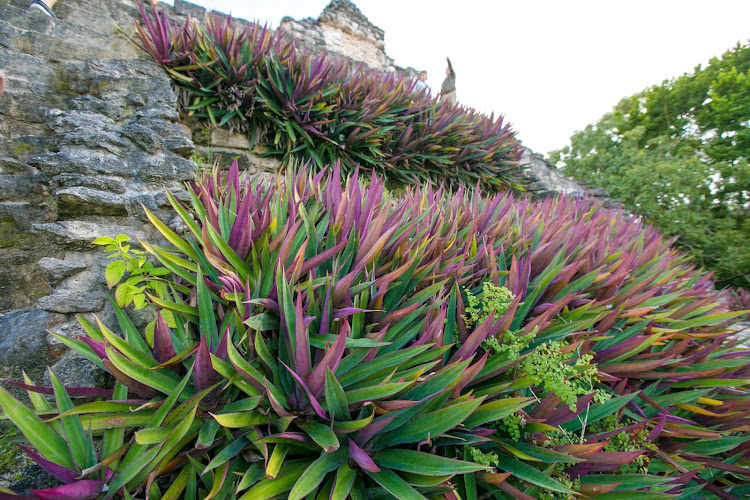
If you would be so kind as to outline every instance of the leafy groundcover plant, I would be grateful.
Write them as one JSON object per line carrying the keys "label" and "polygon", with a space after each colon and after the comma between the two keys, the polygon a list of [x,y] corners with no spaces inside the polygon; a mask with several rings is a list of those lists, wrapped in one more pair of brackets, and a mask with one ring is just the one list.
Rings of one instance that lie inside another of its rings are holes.
{"label": "leafy groundcover plant", "polygon": [[492,191],[520,188],[525,184],[519,164],[522,149],[509,125],[461,106],[437,100],[415,89],[416,81],[409,81],[399,73],[386,74],[324,55],[314,57],[308,52],[282,40],[282,33],[251,24],[242,29],[232,27],[232,19],[211,13],[202,25],[189,18],[181,28],[155,9],[151,19],[141,7],[143,27],[137,23],[134,40],[147,55],[166,70],[177,91],[181,110],[202,120],[210,126],[223,126],[248,134],[251,143],[268,154],[288,159],[294,156],[309,159],[319,168],[339,160],[345,173],[350,174],[357,165],[376,171],[393,185],[432,183],[454,186],[479,184]]}
{"label": "leafy groundcover plant", "polygon": [[115,377],[114,390],[64,388],[51,372],[52,388],[36,387],[31,379],[15,384],[29,391],[30,408],[0,389],[0,407],[28,443],[27,454],[63,484],[55,489],[29,492],[36,498],[150,498],[334,499],[623,498],[740,498],[750,493],[750,469],[747,462],[750,370],[748,353],[737,348],[726,327],[740,312],[727,312],[708,277],[696,271],[653,230],[616,212],[602,210],[584,200],[559,199],[540,202],[459,190],[454,195],[427,187],[392,197],[374,174],[366,183],[355,174],[342,185],[339,166],[312,175],[300,170],[273,186],[243,178],[235,165],[227,172],[207,172],[191,189],[190,207],[169,198],[188,229],[180,236],[146,211],[170,245],[142,244],[171,274],[142,272],[138,278],[160,284],[143,290],[157,313],[151,327],[140,333],[115,303],[122,336],[98,321],[79,318],[87,336],[59,339]]}

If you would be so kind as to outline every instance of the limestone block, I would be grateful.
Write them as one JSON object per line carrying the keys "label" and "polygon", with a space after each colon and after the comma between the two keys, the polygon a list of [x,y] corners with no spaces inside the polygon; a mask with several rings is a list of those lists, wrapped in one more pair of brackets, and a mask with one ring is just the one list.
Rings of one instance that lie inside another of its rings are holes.
{"label": "limestone block", "polygon": [[38,303],[38,307],[46,311],[68,314],[72,313],[93,312],[99,311],[103,308],[105,301],[104,293],[90,292],[82,292],[79,290],[57,290],[54,294],[40,299]]}
{"label": "limestone block", "polygon": [[51,188],[58,191],[66,188],[75,187],[86,187],[101,191],[108,191],[121,194],[126,191],[125,186],[123,181],[116,177],[86,176],[88,175],[63,173],[52,178],[50,182]]}
{"label": "limestone block", "polygon": [[121,130],[121,134],[129,139],[143,150],[149,153],[154,153],[162,148],[162,140],[160,135],[149,128],[137,123],[133,123],[126,126]]}
{"label": "limestone block", "polygon": [[58,213],[58,219],[63,220],[77,218],[86,215],[117,216],[126,216],[128,212],[125,205],[126,201],[123,195],[113,193],[106,191],[101,191],[85,187],[71,187],[60,190],[56,193],[56,197]]}
{"label": "limestone block", "polygon": [[173,152],[178,155],[187,158],[193,154],[195,147],[193,141],[184,135],[179,135],[177,136],[172,136],[168,137],[163,140],[163,147],[168,150]]}
{"label": "limestone block", "polygon": [[90,175],[94,174],[113,175],[124,178],[132,178],[135,173],[132,167],[118,156],[110,153],[96,152],[90,150],[65,148],[65,150],[57,153],[45,153],[31,156],[26,163],[51,176],[67,173]]}
{"label": "limestone block", "polygon": [[50,285],[54,287],[65,279],[78,273],[87,268],[86,264],[83,260],[80,255],[71,254],[67,254],[64,259],[60,259],[52,257],[43,257],[38,263],[44,271]]}

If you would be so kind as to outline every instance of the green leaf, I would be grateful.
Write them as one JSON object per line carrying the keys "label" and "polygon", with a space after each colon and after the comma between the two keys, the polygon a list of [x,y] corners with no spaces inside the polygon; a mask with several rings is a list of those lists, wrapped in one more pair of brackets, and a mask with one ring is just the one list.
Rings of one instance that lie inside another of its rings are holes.
{"label": "green leaf", "polygon": [[[88,439],[78,416],[74,415],[60,418],[73,461],[82,469],[94,466],[96,462],[96,456],[93,457],[93,464],[89,459],[90,457],[87,450]],[[53,388],[58,410],[62,413],[75,408],[65,389],[50,368],[48,371]]]}
{"label": "green leaf", "polygon": [[[121,355],[114,349],[107,347],[106,351],[109,358],[116,368],[121,371],[126,375],[165,394],[171,394],[177,384],[170,375],[166,375],[167,371],[158,371],[150,370],[134,363]],[[186,388],[184,392],[190,395],[192,392],[191,388]],[[169,373],[174,375],[174,372],[169,371]]]}
{"label": "green leaf", "polygon": [[[597,500],[634,500],[634,492],[622,491],[616,491],[614,492],[604,493],[596,496]],[[639,491],[635,492],[638,500],[663,500],[676,498],[679,495],[655,492],[645,492]]]}
{"label": "green leaf", "polygon": [[377,449],[403,443],[415,443],[430,438],[434,438],[462,423],[482,403],[482,397],[460,403],[414,418],[396,429],[374,438],[373,443]]}
{"label": "green leaf", "polygon": [[[632,393],[626,395],[615,397],[608,400],[603,403],[599,403],[589,406],[588,413],[586,419],[587,426],[615,413],[636,397],[639,393]],[[568,432],[575,432],[581,429],[584,424],[578,419],[574,419],[560,426],[563,429]]]}
{"label": "green leaf", "polygon": [[242,450],[250,444],[250,440],[245,436],[240,436],[222,449],[213,458],[206,466],[203,472],[203,474],[211,470],[224,464],[233,457],[240,453]]}
{"label": "green leaf", "polygon": [[251,317],[244,321],[244,324],[253,329],[259,332],[271,330],[277,330],[279,327],[279,321],[278,317],[269,313],[263,313]]}
{"label": "green leaf", "polygon": [[121,280],[124,275],[126,270],[124,261],[116,260],[109,263],[105,271],[105,279],[108,287],[111,288]]}
{"label": "green leaf", "polygon": [[267,478],[271,479],[275,478],[278,474],[282,466],[289,448],[285,443],[280,443],[275,446],[267,463],[265,473]]}
{"label": "green leaf", "polygon": [[198,438],[196,442],[196,449],[202,449],[206,448],[213,444],[216,433],[220,427],[220,425],[216,420],[212,419],[206,419],[203,424],[199,432]]}
{"label": "green leaf", "polygon": [[181,494],[186,488],[192,469],[190,466],[184,466],[177,477],[177,478],[172,481],[169,487],[160,500],[178,500],[183,498]]}
{"label": "green leaf", "polygon": [[325,389],[325,401],[327,405],[329,414],[336,421],[349,420],[351,417],[348,407],[348,403],[346,394],[329,367],[326,368]]}
{"label": "green leaf", "polygon": [[670,477],[666,476],[659,476],[636,474],[589,474],[581,476],[581,483],[590,484],[609,484],[622,483],[616,488],[619,490],[638,490],[664,484],[670,482]]}
{"label": "green leaf", "polygon": [[350,404],[366,401],[375,401],[388,398],[396,394],[413,385],[413,382],[398,382],[396,383],[384,383],[374,386],[351,390],[346,392],[346,400]]}
{"label": "green leaf", "polygon": [[181,238],[158,219],[149,209],[142,205],[143,208],[149,220],[162,234],[167,240],[189,258],[194,261],[198,260],[195,253],[187,242]]}
{"label": "green leaf", "polygon": [[159,452],[159,447],[154,447],[140,454],[132,460],[128,462],[123,461],[121,468],[113,480],[108,485],[108,490],[104,498],[112,498],[120,488],[124,486],[145,469],[152,460],[156,457]]}
{"label": "green leaf", "polygon": [[471,473],[487,469],[487,467],[473,463],[422,452],[404,449],[387,449],[375,453],[372,458],[378,466],[400,471],[432,476],[440,476]]}
{"label": "green leaf", "polygon": [[532,403],[535,400],[531,398],[506,398],[484,404],[478,407],[476,411],[464,422],[465,426],[470,429],[492,421],[498,421],[509,415],[510,415]]}
{"label": "green leaf", "polygon": [[201,333],[204,336],[210,341],[210,345],[218,346],[219,340],[218,332],[211,297],[205,284],[203,274],[199,265],[197,273],[197,281],[196,285],[198,308]]}
{"label": "green leaf", "polygon": [[335,433],[327,426],[311,420],[310,422],[302,424],[298,424],[300,428],[306,432],[326,453],[330,453],[338,449],[340,445]]}
{"label": "green leaf", "polygon": [[[102,458],[106,459],[115,453],[123,446],[125,430],[124,428],[119,428],[115,429],[109,429],[105,430],[102,442]],[[119,382],[115,382],[115,385],[112,398],[114,400],[123,400],[127,398],[127,388]],[[117,459],[110,464],[111,470],[116,470],[121,459]]]}
{"label": "green leaf", "polygon": [[388,469],[381,469],[380,472],[363,471],[370,477],[394,497],[400,500],[428,500],[409,485],[394,472]]}
{"label": "green leaf", "polygon": [[339,468],[336,475],[335,484],[330,496],[330,500],[346,500],[348,497],[356,478],[356,472],[347,464],[345,464]]}
{"label": "green leaf", "polygon": [[304,471],[295,484],[289,494],[289,500],[300,500],[313,491],[321,484],[327,474],[341,466],[349,459],[348,454],[343,450],[338,450],[332,453],[324,453],[316,460]]}
{"label": "green leaf", "polygon": [[276,478],[263,480],[257,483],[244,494],[239,500],[269,500],[285,493],[291,489],[310,463],[308,460],[302,463],[287,463],[283,468],[282,472]]}
{"label": "green leaf", "polygon": [[248,412],[243,412],[219,414],[215,414],[211,413],[211,415],[222,427],[233,428],[242,428],[251,426],[267,424],[269,419],[269,417],[257,411],[252,411]]}
{"label": "green leaf", "polygon": [[76,470],[70,458],[68,446],[65,440],[40,419],[37,415],[23,405],[0,386],[0,406],[3,412],[18,428],[32,445],[47,459],[68,469]]}
{"label": "green leaf", "polygon": [[515,458],[511,458],[506,456],[500,456],[498,459],[498,467],[503,470],[510,472],[515,476],[533,485],[557,492],[576,495],[574,491],[553,479],[541,471]]}

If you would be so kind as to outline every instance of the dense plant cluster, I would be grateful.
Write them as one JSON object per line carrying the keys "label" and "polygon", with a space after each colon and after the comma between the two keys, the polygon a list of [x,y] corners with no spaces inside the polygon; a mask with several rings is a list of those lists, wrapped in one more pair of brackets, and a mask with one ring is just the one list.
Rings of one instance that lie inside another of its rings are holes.
{"label": "dense plant cluster", "polygon": [[551,159],[562,167],[568,175],[606,189],[612,196],[623,201],[627,209],[659,228],[666,236],[679,235],[676,245],[689,252],[696,262],[715,272],[720,286],[734,285],[750,290],[750,45],[738,45],[705,66],[623,99],[596,123],[575,134],[569,147],[551,154]]}
{"label": "dense plant cluster", "polygon": [[[535,202],[459,189],[454,195],[427,186],[392,197],[379,178],[342,180],[339,166],[317,173],[289,172],[285,181],[272,186],[242,178],[235,165],[227,172],[208,172],[191,189],[190,207],[169,198],[188,230],[181,237],[147,211],[149,218],[171,244],[169,248],[143,242],[145,248],[171,275],[137,277],[161,283],[143,291],[158,313],[150,328],[140,333],[116,304],[122,337],[99,322],[80,318],[86,337],[57,337],[117,379],[114,390],[64,388],[53,376],[50,390],[25,379],[33,410],[0,389],[0,407],[32,446],[28,456],[64,483],[39,498],[382,498],[623,498],[736,498],[750,493],[750,471],[747,467],[750,361],[724,328],[739,313],[726,311],[710,280],[697,272],[655,230],[581,200],[560,199]],[[549,387],[537,366],[553,366],[561,380]],[[570,396],[564,383],[585,379],[591,386]],[[71,395],[99,398],[73,403]],[[55,394],[52,404],[38,392]]]}
{"label": "dense plant cluster", "polygon": [[143,27],[136,25],[136,42],[152,59],[165,68],[178,91],[181,109],[215,126],[223,126],[248,134],[252,144],[272,155],[288,159],[294,156],[311,160],[319,168],[339,160],[345,173],[351,173],[357,165],[376,171],[392,185],[431,183],[453,186],[479,184],[492,191],[521,188],[523,183],[519,163],[521,148],[513,131],[503,121],[448,102],[442,103],[415,88],[416,82],[407,80],[399,73],[385,74],[324,55],[315,57],[282,41],[282,34],[251,24],[240,30],[232,27],[231,20],[211,13],[203,26],[188,18],[182,27],[172,24],[163,13],[154,12],[153,20],[142,10]]}

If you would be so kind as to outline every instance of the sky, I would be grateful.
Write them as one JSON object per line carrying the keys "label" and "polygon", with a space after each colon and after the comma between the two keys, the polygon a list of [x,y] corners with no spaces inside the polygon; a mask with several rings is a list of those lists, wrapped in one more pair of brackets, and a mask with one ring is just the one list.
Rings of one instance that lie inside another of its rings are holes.
{"label": "sky", "polygon": [[[457,75],[456,82],[458,101],[487,114],[503,115],[524,145],[541,154],[564,147],[575,132],[596,121],[615,106],[619,100],[672,77],[692,72],[698,64],[704,64],[739,43],[746,44],[750,36],[750,0],[647,0],[612,1],[608,0],[494,0],[490,1],[352,0],[371,22],[385,31],[385,52],[400,66],[428,70],[428,85],[437,92],[445,76],[446,56],[450,57]],[[298,19],[318,17],[330,0],[191,0],[198,4],[250,20],[257,20],[276,28],[285,15]]]}

